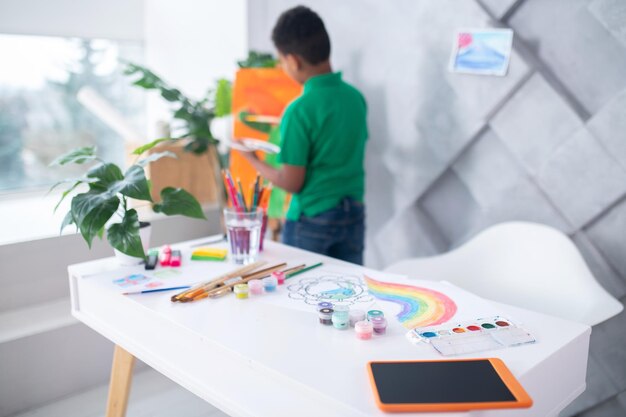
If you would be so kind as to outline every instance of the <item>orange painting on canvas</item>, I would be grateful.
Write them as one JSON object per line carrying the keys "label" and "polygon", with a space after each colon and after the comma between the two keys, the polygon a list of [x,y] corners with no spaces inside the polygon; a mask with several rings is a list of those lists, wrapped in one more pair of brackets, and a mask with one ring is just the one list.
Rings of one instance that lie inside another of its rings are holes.
{"label": "orange painting on canvas", "polygon": [[[268,140],[268,134],[246,125],[238,118],[241,111],[259,115],[280,117],[285,108],[290,102],[301,94],[302,87],[286,75],[280,68],[248,68],[237,71],[233,88],[232,111],[234,122],[234,139],[251,138]],[[240,178],[245,190],[255,181],[256,171],[238,152],[233,150],[230,157],[230,169],[234,178]]]}

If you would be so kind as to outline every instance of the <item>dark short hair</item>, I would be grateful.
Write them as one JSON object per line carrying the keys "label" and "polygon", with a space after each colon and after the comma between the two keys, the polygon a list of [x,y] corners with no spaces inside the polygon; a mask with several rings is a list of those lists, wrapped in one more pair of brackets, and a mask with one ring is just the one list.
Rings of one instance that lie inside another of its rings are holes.
{"label": "dark short hair", "polygon": [[297,6],[282,13],[274,27],[272,33],[272,40],[277,49],[283,54],[294,54],[300,56],[310,64],[315,65],[327,60],[330,55],[330,40],[322,19],[312,10],[304,6]]}

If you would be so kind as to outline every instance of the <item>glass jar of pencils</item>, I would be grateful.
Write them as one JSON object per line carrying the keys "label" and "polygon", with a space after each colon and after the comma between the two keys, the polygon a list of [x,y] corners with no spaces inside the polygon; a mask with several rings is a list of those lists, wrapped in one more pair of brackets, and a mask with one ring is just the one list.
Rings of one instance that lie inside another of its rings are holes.
{"label": "glass jar of pencils", "polygon": [[261,208],[253,211],[245,211],[239,208],[224,208],[224,217],[229,245],[229,258],[237,264],[248,264],[256,261],[258,255],[262,224],[264,212]]}

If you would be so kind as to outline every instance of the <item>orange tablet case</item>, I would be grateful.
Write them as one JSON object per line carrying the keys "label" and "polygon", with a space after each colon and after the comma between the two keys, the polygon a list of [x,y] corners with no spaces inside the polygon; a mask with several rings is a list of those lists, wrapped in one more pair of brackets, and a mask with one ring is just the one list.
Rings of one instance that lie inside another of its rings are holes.
{"label": "orange tablet case", "polygon": [[[526,408],[532,406],[533,401],[521,385],[502,361],[497,358],[479,358],[475,359],[445,360],[413,361],[372,361],[367,364],[367,368],[370,380],[374,393],[376,404],[382,410],[388,412],[404,412],[429,411],[433,412],[456,411],[467,411],[475,409],[516,408]],[[416,403],[412,404],[404,403],[382,403],[371,366],[374,363],[401,363],[424,362],[466,362],[469,361],[489,361],[498,375],[517,401],[481,402],[457,403]]]}

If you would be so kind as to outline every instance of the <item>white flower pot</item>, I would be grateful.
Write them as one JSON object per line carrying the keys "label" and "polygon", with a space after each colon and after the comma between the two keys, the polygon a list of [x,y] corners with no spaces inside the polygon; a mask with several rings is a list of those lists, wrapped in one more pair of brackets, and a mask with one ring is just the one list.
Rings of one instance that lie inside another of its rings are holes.
{"label": "white flower pot", "polygon": [[[139,230],[140,237],[144,251],[147,255],[148,250],[150,246],[150,240],[152,225],[148,222],[140,222],[140,232]],[[114,248],[115,255],[120,265],[125,266],[131,266],[138,265],[144,262],[144,258],[130,256],[121,252]]]}

